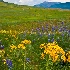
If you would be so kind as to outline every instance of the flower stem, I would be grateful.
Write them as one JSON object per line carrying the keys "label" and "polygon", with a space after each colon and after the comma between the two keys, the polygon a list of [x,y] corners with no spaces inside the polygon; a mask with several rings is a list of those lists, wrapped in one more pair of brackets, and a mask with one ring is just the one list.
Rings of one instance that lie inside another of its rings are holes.
{"label": "flower stem", "polygon": [[24,56],[24,70],[25,70],[26,66],[25,64],[26,56],[26,51],[25,49]]}

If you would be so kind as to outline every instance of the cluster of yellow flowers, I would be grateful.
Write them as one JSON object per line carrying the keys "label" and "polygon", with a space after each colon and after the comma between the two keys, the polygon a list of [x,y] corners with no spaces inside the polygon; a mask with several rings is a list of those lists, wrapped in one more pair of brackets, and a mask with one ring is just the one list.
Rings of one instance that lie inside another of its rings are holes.
{"label": "cluster of yellow flowers", "polygon": [[23,40],[25,41],[21,41],[21,43],[26,44],[30,44],[32,42],[29,40]]}
{"label": "cluster of yellow flowers", "polygon": [[70,52],[66,53],[65,52],[62,48],[58,46],[57,42],[54,41],[53,43],[49,43],[47,44],[45,43],[40,45],[40,48],[43,49],[44,49],[44,51],[41,55],[41,56],[44,60],[45,54],[49,54],[49,56],[51,56],[53,62],[56,62],[58,60],[63,60],[65,63],[66,61],[70,62]]}
{"label": "cluster of yellow flowers", "polygon": [[18,48],[16,46],[12,44],[13,45],[10,45],[11,50],[16,49]]}
{"label": "cluster of yellow flowers", "polygon": [[0,33],[8,33],[8,31],[4,30],[0,30]]}
{"label": "cluster of yellow flowers", "polygon": [[25,44],[30,44],[32,42],[29,40],[23,40],[25,41],[21,41],[20,45],[19,43],[18,46],[12,45],[14,44],[10,45],[11,50],[16,49],[21,49],[19,48],[24,49],[25,49]]}
{"label": "cluster of yellow flowers", "polygon": [[17,31],[8,30],[10,31],[2,30],[0,30],[0,33],[10,34],[15,33],[16,35]]}
{"label": "cluster of yellow flowers", "polygon": [[19,34],[24,33],[24,31],[20,31],[14,30],[0,30],[0,34],[6,34],[15,35]]}
{"label": "cluster of yellow flowers", "polygon": [[[11,36],[15,38],[16,38],[16,36],[20,33],[18,31],[14,30],[7,30],[9,31],[4,30],[0,30],[0,34],[8,34],[6,35]],[[9,38],[4,38],[7,39]]]}
{"label": "cluster of yellow flowers", "polygon": [[16,47],[20,48],[25,49],[25,48],[24,44],[20,44]]}
{"label": "cluster of yellow flowers", "polygon": [[5,53],[5,50],[0,50],[0,57],[3,57]]}

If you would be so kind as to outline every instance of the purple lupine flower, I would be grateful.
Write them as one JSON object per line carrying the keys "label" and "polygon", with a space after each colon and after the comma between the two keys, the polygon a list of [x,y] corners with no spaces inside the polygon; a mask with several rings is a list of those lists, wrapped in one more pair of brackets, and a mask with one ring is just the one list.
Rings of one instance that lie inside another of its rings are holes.
{"label": "purple lupine flower", "polygon": [[54,42],[54,38],[50,41],[53,42]]}
{"label": "purple lupine flower", "polygon": [[48,42],[51,42],[50,38],[49,40],[48,38]]}
{"label": "purple lupine flower", "polygon": [[64,34],[64,33],[62,33],[61,35],[63,38]]}
{"label": "purple lupine flower", "polygon": [[68,37],[70,37],[70,30],[68,30],[67,33]]}
{"label": "purple lupine flower", "polygon": [[48,25],[47,23],[45,30],[48,31]]}
{"label": "purple lupine flower", "polygon": [[46,24],[46,28],[48,28],[48,24]]}
{"label": "purple lupine flower", "polygon": [[59,27],[59,32],[62,32],[63,30],[62,26],[60,29]]}
{"label": "purple lupine flower", "polygon": [[64,25],[64,22],[62,20],[61,24]]}
{"label": "purple lupine flower", "polygon": [[4,49],[4,45],[0,45],[0,48],[1,50]]}
{"label": "purple lupine flower", "polygon": [[68,32],[68,33],[70,37],[70,29]]}
{"label": "purple lupine flower", "polygon": [[52,30],[53,31],[55,31],[55,27],[53,25]]}
{"label": "purple lupine flower", "polygon": [[44,26],[42,26],[42,33],[44,30]]}
{"label": "purple lupine flower", "polygon": [[26,62],[30,62],[30,58],[26,58]]}
{"label": "purple lupine flower", "polygon": [[56,31],[58,28],[58,26],[55,26]]}
{"label": "purple lupine flower", "polygon": [[39,31],[39,28],[36,28],[37,31]]}
{"label": "purple lupine flower", "polygon": [[70,30],[68,32],[70,35]]}
{"label": "purple lupine flower", "polygon": [[4,45],[2,45],[1,39],[0,41],[0,50],[4,49]]}
{"label": "purple lupine flower", "polygon": [[7,58],[6,63],[10,69],[11,67],[12,69],[12,62],[9,58],[8,60]]}
{"label": "purple lupine flower", "polygon": [[64,31],[66,31],[66,27],[62,27],[64,28]]}
{"label": "purple lupine flower", "polygon": [[36,30],[38,33],[39,35],[40,29],[41,28],[36,28]]}

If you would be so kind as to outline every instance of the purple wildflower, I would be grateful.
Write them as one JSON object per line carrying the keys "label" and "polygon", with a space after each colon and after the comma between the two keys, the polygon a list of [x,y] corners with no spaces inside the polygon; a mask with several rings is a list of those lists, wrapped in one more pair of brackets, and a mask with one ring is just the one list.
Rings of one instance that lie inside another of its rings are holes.
{"label": "purple wildflower", "polygon": [[6,63],[10,69],[11,67],[12,69],[12,62],[9,58],[8,60],[7,58]]}
{"label": "purple wildflower", "polygon": [[42,33],[44,31],[44,27],[42,25]]}
{"label": "purple wildflower", "polygon": [[61,24],[64,25],[64,22],[62,20]]}
{"label": "purple wildflower", "polygon": [[0,45],[0,50],[4,49],[4,45]]}
{"label": "purple wildflower", "polygon": [[48,42],[51,42],[50,38],[49,40],[48,38]]}
{"label": "purple wildflower", "polygon": [[52,30],[53,31],[55,31],[55,27],[53,25]]}
{"label": "purple wildflower", "polygon": [[26,58],[26,61],[29,62],[30,62],[30,58]]}
{"label": "purple wildflower", "polygon": [[50,41],[53,42],[54,42],[54,38]]}

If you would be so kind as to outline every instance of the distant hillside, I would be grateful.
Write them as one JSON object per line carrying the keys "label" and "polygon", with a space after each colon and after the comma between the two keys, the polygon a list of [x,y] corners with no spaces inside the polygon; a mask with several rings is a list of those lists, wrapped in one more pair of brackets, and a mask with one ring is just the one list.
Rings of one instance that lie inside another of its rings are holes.
{"label": "distant hillside", "polygon": [[63,3],[57,2],[49,2],[43,1],[45,2],[35,5],[34,6],[34,7],[38,7],[49,8],[59,8],[66,9],[70,9],[70,2]]}
{"label": "distant hillside", "polygon": [[61,3],[59,2],[48,2],[44,1],[44,2],[33,6],[37,7],[41,7],[48,8],[53,5]]}
{"label": "distant hillside", "polygon": [[66,9],[70,9],[70,2],[66,2],[66,3],[55,4],[49,7],[52,8],[59,8]]}

